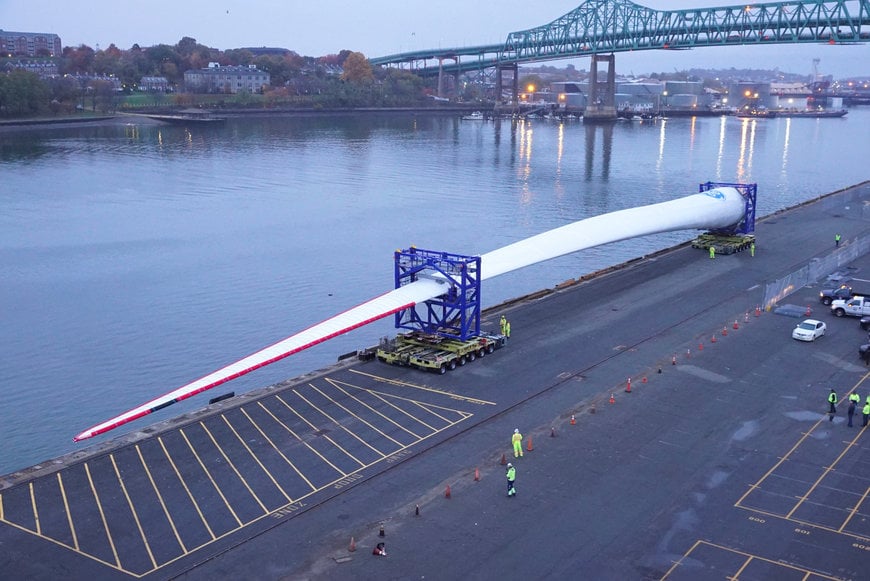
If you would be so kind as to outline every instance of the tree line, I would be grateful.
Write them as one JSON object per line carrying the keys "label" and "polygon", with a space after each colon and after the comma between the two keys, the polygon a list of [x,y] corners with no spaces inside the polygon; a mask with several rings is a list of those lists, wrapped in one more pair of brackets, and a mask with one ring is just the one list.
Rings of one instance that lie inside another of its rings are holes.
{"label": "tree line", "polygon": [[[33,72],[11,68],[7,74],[0,74],[0,113],[4,116],[24,116],[51,113],[67,113],[83,109],[104,112],[115,111],[124,95],[135,92],[143,76],[165,77],[172,88],[183,88],[184,71],[205,68],[213,61],[223,66],[253,65],[270,74],[271,86],[257,100],[247,95],[228,97],[234,106],[248,104],[275,106],[282,104],[303,107],[413,106],[425,102],[427,92],[432,92],[424,80],[408,72],[378,67],[373,69],[363,54],[347,50],[321,57],[304,57],[290,50],[258,54],[246,49],[221,50],[201,45],[194,38],[184,37],[175,45],[161,44],[145,48],[135,44],[126,51],[112,44],[106,49],[95,50],[89,46],[65,47],[61,56],[55,59],[58,69],[57,76],[42,78]],[[177,93],[170,98],[153,99],[155,104],[184,105],[193,98]],[[120,85],[120,91],[111,83],[98,77],[115,78]],[[340,76],[329,74],[330,67],[344,70]]]}

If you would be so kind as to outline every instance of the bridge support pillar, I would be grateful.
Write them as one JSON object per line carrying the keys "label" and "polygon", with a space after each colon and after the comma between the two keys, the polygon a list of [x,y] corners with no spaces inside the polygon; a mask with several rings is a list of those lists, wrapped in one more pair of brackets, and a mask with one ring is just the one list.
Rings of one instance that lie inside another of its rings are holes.
{"label": "bridge support pillar", "polygon": [[[589,94],[583,117],[584,122],[613,121],[617,120],[617,112],[615,106],[615,54],[603,55],[593,54],[590,73]],[[598,81],[599,71],[598,65],[603,62],[607,64],[607,70],[606,79],[602,82]]]}
{"label": "bridge support pillar", "polygon": [[504,84],[504,72],[510,72],[512,77],[511,92],[511,103],[515,108],[518,103],[519,93],[518,70],[518,65],[515,63],[511,64],[503,64],[497,65],[496,84],[496,92],[495,99],[497,103],[501,103]]}
{"label": "bridge support pillar", "polygon": [[[438,57],[438,66],[437,97],[447,97],[448,90],[445,87],[445,75],[443,69],[443,62],[445,58],[452,58],[459,65],[459,57]],[[457,75],[450,75],[453,82],[451,84],[452,91],[450,91],[454,97],[455,97],[458,90]]]}

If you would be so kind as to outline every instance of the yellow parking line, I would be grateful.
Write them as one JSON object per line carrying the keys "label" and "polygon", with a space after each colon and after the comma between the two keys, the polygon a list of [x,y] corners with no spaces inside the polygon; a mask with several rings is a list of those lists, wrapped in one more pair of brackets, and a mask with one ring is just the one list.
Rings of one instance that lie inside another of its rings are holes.
{"label": "yellow parking line", "polygon": [[856,504],[850,512],[848,516],[840,527],[836,532],[842,532],[852,518],[867,498],[870,491],[870,486],[865,491],[860,500]]}
{"label": "yellow parking line", "polygon": [[[286,429],[304,445],[311,451],[340,474],[347,477],[347,473],[342,470],[326,458],[318,451],[305,441],[288,426],[279,420],[279,422]],[[310,426],[310,423],[305,420],[300,414],[278,395],[275,395],[276,399],[279,401],[300,419]]]}
{"label": "yellow parking line", "polygon": [[[434,430],[435,428],[424,422],[415,416],[400,408],[388,400],[388,396],[384,396],[370,390],[365,390],[366,392],[371,394],[387,405],[398,411],[413,420],[421,424],[430,430]],[[326,381],[332,384],[334,387],[350,397],[353,397],[348,391],[340,386],[336,383],[327,378]]]}
{"label": "yellow parking line", "polygon": [[288,502],[292,502],[291,498],[257,457],[244,440],[231,424],[225,415],[221,414],[221,417],[236,436],[241,444],[245,447],[257,463],[277,488],[285,497]]}
{"label": "yellow parking line", "polygon": [[116,475],[120,484],[123,493],[127,501],[137,527],[150,559],[152,563],[152,568],[157,569],[157,564],[152,552],[146,536],[142,527],[138,514],[126,488],[123,478],[120,473],[113,454],[110,454],[109,457],[112,463]]}
{"label": "yellow parking line", "polygon": [[[365,402],[348,394],[351,397],[356,401],[374,413],[400,429],[404,431],[413,437],[419,439],[421,436],[409,430],[389,417],[374,408]],[[336,401],[335,404],[356,417],[359,417],[341,404]],[[400,445],[400,443],[386,435],[383,431],[377,430],[383,435]]]}
{"label": "yellow parking line", "polygon": [[145,461],[139,445],[137,443],[135,447],[141,463],[146,473],[154,491],[161,505],[163,511],[171,527],[180,547],[185,554],[188,552],[178,532],[174,522],[168,510],[163,498]]}
{"label": "yellow parking line", "polygon": [[70,510],[67,498],[63,484],[61,471],[57,475],[58,483],[62,497],[72,537],[75,550],[79,551],[79,546],[75,529]]}
{"label": "yellow parking line", "polygon": [[[318,410],[338,427],[345,431],[348,434],[380,456],[385,457],[385,454],[367,442],[354,432],[350,430],[331,415],[323,410]],[[312,385],[313,388],[319,392],[325,397],[328,397],[323,392]]]}
{"label": "yellow parking line", "polygon": [[361,422],[380,434],[384,437],[394,442],[397,446],[404,447],[402,443],[392,438],[364,419],[341,405],[336,403],[336,405],[345,411],[349,414],[356,418]]}
{"label": "yellow parking line", "polygon": [[100,499],[95,487],[89,467],[88,463],[85,461],[84,466],[87,477],[99,511],[105,532],[113,554],[115,559],[116,566],[120,569],[122,568],[116,548],[107,523]]}
{"label": "yellow parking line", "polygon": [[197,453],[186,435],[182,429],[179,429],[179,433],[181,434],[200,466],[211,482],[216,491],[222,499],[230,512],[237,522],[237,523],[240,528],[243,524],[214,480],[210,472]]}
{"label": "yellow parking line", "polygon": [[412,404],[424,410],[429,414],[434,416],[440,419],[445,422],[449,422],[450,420],[438,413],[428,407],[420,402],[416,401],[413,401]]}
{"label": "yellow parking line", "polygon": [[698,539],[680,558],[680,559],[673,563],[671,567],[660,580],[663,581],[677,568],[682,564],[683,559],[687,558],[695,549],[702,542]]}
{"label": "yellow parking line", "polygon": [[455,399],[462,399],[470,402],[487,405],[497,405],[496,403],[475,398],[472,398],[444,391],[390,379],[359,371],[351,368],[349,372],[368,377],[376,381],[393,385],[402,386],[446,396]]}
{"label": "yellow parking line", "polygon": [[202,521],[212,539],[213,540],[217,538],[208,523],[197,502],[186,483],[165,445],[161,436],[158,436],[158,441],[162,448],[167,459],[175,472]]}
{"label": "yellow parking line", "polygon": [[796,511],[822,481],[835,467],[855,443],[863,431],[862,429],[843,450],[837,457],[831,465],[826,467],[823,472],[804,495],[800,499],[797,503],[786,516],[786,518],[790,518],[792,514]]}
{"label": "yellow parking line", "polygon": [[754,484],[747,490],[735,504],[734,506],[739,507],[741,504],[750,493],[760,486],[762,482],[776,470],[782,463],[786,461],[789,457],[812,433],[814,429],[821,424],[817,423],[798,440],[789,451]]}
{"label": "yellow parking line", "polygon": [[[269,440],[275,448],[300,477],[311,487],[313,492],[317,490],[316,486],[306,478],[302,472],[279,450],[271,440]],[[288,431],[292,435],[298,439],[298,436],[285,424],[279,419],[260,401],[257,401],[258,405],[278,423]],[[258,426],[258,430],[265,436]],[[336,468],[339,473],[343,474],[341,471]]]}
{"label": "yellow parking line", "polygon": [[33,514],[35,521],[36,534],[41,536],[41,529],[37,507],[36,502],[33,482],[29,482],[29,488],[30,494]]}
{"label": "yellow parking line", "polygon": [[[435,408],[465,415],[469,417],[474,414],[469,414],[460,410],[427,402],[423,402],[409,398],[372,389],[354,385],[349,383],[329,378],[323,378],[328,382],[337,386],[340,384],[347,387],[394,399],[405,401],[424,408],[430,413],[438,417],[446,422],[452,421],[434,412],[431,408]],[[482,400],[476,400],[471,403],[490,403]],[[452,394],[448,394],[452,399],[456,399]]]}
{"label": "yellow parking line", "polygon": [[246,479],[242,475],[211,433],[206,426],[201,420],[200,424],[223,457],[242,483],[248,490],[252,496],[261,507],[264,513],[268,513],[268,510],[248,483]]}
{"label": "yellow parking line", "polygon": [[[349,452],[331,437],[325,433],[321,433],[319,436],[331,443],[332,445],[340,450],[347,456],[361,466],[365,466],[365,463],[361,461]],[[323,415],[329,418],[329,415],[313,403],[299,393],[298,391],[294,390],[293,392],[310,406]],[[317,427],[305,418],[300,416],[300,419],[310,426],[313,431],[318,431]]]}
{"label": "yellow parking line", "polygon": [[752,562],[753,558],[752,556],[748,556],[744,562],[734,574],[727,578],[734,579],[739,579],[741,575],[746,568]]}

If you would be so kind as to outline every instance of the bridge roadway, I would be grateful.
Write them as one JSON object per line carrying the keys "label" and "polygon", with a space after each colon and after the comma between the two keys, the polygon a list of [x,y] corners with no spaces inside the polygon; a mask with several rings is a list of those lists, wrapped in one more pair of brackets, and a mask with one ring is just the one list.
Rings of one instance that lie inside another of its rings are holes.
{"label": "bridge roadway", "polygon": [[[870,395],[870,374],[857,358],[857,346],[866,336],[854,319],[835,319],[817,302],[817,288],[802,288],[783,301],[806,308],[829,324],[829,335],[812,344],[789,338],[797,319],[753,310],[761,300],[763,284],[833,251],[833,233],[840,232],[845,243],[870,233],[870,182],[763,219],[758,225],[758,252],[710,258],[686,245],[632,262],[585,282],[508,303],[488,311],[484,324],[494,329],[502,312],[511,320],[513,335],[505,349],[442,376],[371,362],[351,360],[141,431],[0,480],[0,566],[5,578],[186,579],[580,578],[585,579],[866,579],[870,553],[870,433],[860,427],[846,428],[844,405],[831,423],[825,414],[828,389]],[[506,499],[503,454],[510,460],[509,439],[515,426],[524,433],[524,457],[516,460],[518,496]],[[870,269],[870,256],[853,263],[856,278]],[[370,555],[378,540],[386,542],[387,558]]]}

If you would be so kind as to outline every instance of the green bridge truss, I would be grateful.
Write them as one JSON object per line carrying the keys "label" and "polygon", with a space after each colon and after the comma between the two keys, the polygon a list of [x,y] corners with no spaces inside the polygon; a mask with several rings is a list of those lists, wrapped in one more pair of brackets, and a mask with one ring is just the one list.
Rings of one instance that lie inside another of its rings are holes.
{"label": "green bridge truss", "polygon": [[[442,73],[458,73],[516,64],[639,50],[679,50],[700,47],[808,43],[846,44],[870,41],[870,0],[813,0],[666,11],[653,10],[626,0],[588,0],[570,12],[543,26],[510,33],[504,44],[416,51],[369,59],[373,65],[408,65],[415,73],[425,76]],[[434,65],[427,64],[432,58],[439,62]]]}

